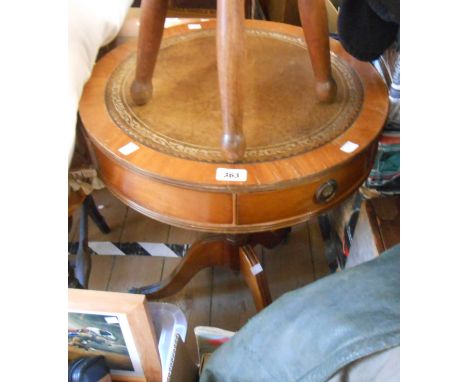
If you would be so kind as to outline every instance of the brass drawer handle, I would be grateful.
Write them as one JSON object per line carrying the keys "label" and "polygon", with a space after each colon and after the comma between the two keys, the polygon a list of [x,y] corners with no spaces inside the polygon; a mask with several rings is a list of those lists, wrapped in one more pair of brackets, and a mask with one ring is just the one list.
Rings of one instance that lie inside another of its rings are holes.
{"label": "brass drawer handle", "polygon": [[315,198],[318,203],[326,203],[330,201],[336,194],[336,193],[338,186],[337,182],[335,180],[331,179],[332,180],[329,180],[323,184],[316,190],[315,194]]}

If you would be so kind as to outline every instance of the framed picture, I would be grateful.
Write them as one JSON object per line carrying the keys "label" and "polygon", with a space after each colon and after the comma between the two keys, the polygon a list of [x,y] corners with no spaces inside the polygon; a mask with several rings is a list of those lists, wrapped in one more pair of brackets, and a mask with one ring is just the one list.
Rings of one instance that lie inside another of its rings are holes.
{"label": "framed picture", "polygon": [[131,381],[160,382],[162,378],[161,364],[158,352],[158,345],[152,321],[144,295],[74,289],[68,289],[68,357],[69,361],[82,357],[88,357],[103,355],[110,368],[113,381]]}

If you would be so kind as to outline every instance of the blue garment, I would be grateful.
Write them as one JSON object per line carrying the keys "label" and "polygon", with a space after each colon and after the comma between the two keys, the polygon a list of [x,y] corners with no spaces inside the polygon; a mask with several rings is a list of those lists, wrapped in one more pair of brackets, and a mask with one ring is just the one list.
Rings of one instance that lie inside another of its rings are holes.
{"label": "blue garment", "polygon": [[399,304],[399,244],[376,259],[347,270],[328,276],[309,285],[284,295],[249,321],[231,340],[216,350],[205,366],[199,382],[299,381],[310,382],[327,380],[340,370],[355,361],[376,353],[399,346],[400,341]]}

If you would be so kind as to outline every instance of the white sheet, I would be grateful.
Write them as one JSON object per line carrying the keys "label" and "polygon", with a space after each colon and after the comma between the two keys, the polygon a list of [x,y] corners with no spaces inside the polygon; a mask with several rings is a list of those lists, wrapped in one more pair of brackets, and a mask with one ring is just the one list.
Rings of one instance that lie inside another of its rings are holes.
{"label": "white sheet", "polygon": [[69,0],[69,29],[68,33],[69,71],[69,91],[68,100],[69,108],[68,112],[69,118],[66,128],[68,129],[67,135],[68,161],[70,166],[75,144],[76,118],[80,98],[85,84],[91,74],[99,49],[113,40],[121,28],[127,13],[133,1],[129,0]]}

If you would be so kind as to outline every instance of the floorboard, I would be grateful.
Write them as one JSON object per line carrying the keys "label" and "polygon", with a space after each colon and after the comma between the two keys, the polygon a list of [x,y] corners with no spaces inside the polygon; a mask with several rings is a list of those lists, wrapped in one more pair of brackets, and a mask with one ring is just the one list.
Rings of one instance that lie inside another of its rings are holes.
{"label": "floorboard", "polygon": [[91,272],[89,280],[89,289],[94,290],[99,290],[106,291],[109,283],[113,268],[114,262],[114,256],[91,255]]}
{"label": "floorboard", "polygon": [[239,330],[256,312],[252,296],[240,273],[224,267],[213,267],[213,289],[211,309],[211,326],[217,327],[228,330],[235,331]]}
{"label": "floorboard", "polygon": [[170,226],[147,217],[129,208],[126,218],[125,225],[123,228],[120,240],[122,242],[144,242],[163,243],[167,243],[168,239]]}
{"label": "floorboard", "polygon": [[109,291],[126,292],[133,287],[139,287],[161,281],[162,269],[164,258],[160,257],[144,256],[115,256],[115,261],[109,283],[108,288]]}
{"label": "floorboard", "polygon": [[[113,268],[114,260],[114,256],[91,255],[91,271],[88,283],[88,288],[91,290],[100,290],[104,291],[107,290],[108,285]],[[74,264],[77,255],[69,255],[68,259],[71,264]]]}
{"label": "floorboard", "polygon": [[[249,289],[244,281],[242,274],[227,268],[221,267],[213,267],[213,280],[212,299],[210,317],[210,325],[216,327],[228,330],[235,331],[239,330],[248,320],[256,314],[256,310],[254,301]],[[265,265],[263,259],[263,248],[257,245],[254,249],[263,269],[265,269]]]}
{"label": "floorboard", "polygon": [[187,230],[172,226],[171,225],[169,232],[168,243],[173,244],[192,244],[202,236],[204,235],[204,233],[192,230]]}
{"label": "floorboard", "polygon": [[90,241],[105,241],[118,242],[125,224],[125,220],[128,208],[106,189],[94,191],[93,196],[96,205],[110,228],[111,232],[107,234],[103,234],[90,218],[88,218],[88,225],[89,229],[88,234]]}
{"label": "floorboard", "polygon": [[264,256],[265,270],[270,287],[272,297],[273,301],[286,292],[299,288],[313,281],[314,279],[314,268],[310,251],[309,235],[307,223],[303,223],[293,228],[285,244],[281,244],[273,249],[263,249]]}

